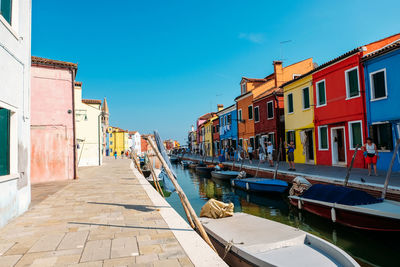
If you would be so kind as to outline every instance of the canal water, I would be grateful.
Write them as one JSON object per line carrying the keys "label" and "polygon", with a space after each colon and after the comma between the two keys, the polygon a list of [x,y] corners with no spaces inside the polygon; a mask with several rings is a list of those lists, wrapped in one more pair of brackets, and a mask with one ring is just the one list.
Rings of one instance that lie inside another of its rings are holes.
{"label": "canal water", "polygon": [[[235,212],[242,212],[265,218],[296,227],[320,237],[336,245],[344,250],[352,256],[363,266],[400,266],[400,234],[386,233],[376,233],[358,230],[338,225],[305,211],[300,211],[289,204],[287,195],[271,195],[248,193],[244,191],[233,188],[229,182],[210,178],[205,178],[200,176],[190,169],[184,169],[179,165],[172,165],[178,177],[178,181],[196,212],[199,215],[202,206],[211,198],[217,199],[226,203],[230,202],[234,203]],[[186,220],[185,214],[177,194],[174,193],[166,199],[173,208]]]}

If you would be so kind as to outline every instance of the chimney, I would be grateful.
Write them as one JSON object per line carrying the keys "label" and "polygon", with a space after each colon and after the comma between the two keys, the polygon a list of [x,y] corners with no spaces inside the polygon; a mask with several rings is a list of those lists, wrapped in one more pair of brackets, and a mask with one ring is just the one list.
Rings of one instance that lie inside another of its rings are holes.
{"label": "chimney", "polygon": [[224,107],[223,104],[218,104],[217,107],[218,112],[219,111],[223,110]]}
{"label": "chimney", "polygon": [[283,84],[283,70],[282,61],[273,61],[274,70],[275,76],[275,87],[277,88],[281,85]]}

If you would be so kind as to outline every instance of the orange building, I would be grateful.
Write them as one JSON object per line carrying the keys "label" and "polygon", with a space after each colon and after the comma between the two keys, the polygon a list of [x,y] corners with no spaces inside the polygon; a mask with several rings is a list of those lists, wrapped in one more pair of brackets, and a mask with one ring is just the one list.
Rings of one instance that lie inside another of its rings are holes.
{"label": "orange building", "polygon": [[238,131],[239,145],[242,145],[246,149],[249,143],[253,148],[258,146],[255,142],[255,138],[256,134],[255,129],[255,119],[257,123],[261,121],[267,120],[267,114],[260,114],[258,109],[254,110],[253,100],[266,93],[268,94],[272,93],[276,90],[278,90],[280,85],[301,75],[313,69],[315,67],[311,58],[295,63],[284,68],[281,61],[273,61],[274,72],[262,79],[258,79],[242,77],[240,84],[241,88],[241,95],[235,99],[237,108],[238,120]]}

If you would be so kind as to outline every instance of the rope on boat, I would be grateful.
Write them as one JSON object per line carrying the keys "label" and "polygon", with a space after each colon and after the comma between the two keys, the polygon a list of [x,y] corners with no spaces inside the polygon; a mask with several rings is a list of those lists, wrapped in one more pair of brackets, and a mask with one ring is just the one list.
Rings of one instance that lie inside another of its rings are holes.
{"label": "rope on boat", "polygon": [[236,243],[233,241],[233,239],[229,241],[225,246],[224,252],[224,256],[222,257],[223,261],[231,249],[234,244],[244,244],[244,242],[240,242]]}

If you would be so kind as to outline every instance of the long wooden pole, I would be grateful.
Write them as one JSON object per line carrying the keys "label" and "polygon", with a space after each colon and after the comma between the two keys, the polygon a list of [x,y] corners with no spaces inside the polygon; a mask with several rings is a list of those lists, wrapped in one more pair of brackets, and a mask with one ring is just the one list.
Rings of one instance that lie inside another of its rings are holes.
{"label": "long wooden pole", "polygon": [[160,186],[158,182],[158,178],[155,173],[152,165],[149,158],[148,157],[149,161],[147,163],[147,167],[150,171],[151,175],[153,179],[154,185],[156,188],[156,189],[159,193],[160,194],[164,197],[164,195]]}
{"label": "long wooden pole", "polygon": [[276,164],[274,173],[273,178],[274,180],[275,178],[276,180],[278,171],[279,163],[282,151],[282,141],[281,139],[279,146],[279,150]]}
{"label": "long wooden pole", "polygon": [[350,175],[351,171],[353,167],[354,162],[356,157],[357,152],[359,148],[359,145],[356,145],[354,154],[353,154],[351,162],[349,168],[348,167],[344,182],[344,183],[345,188],[348,184],[348,182]]}
{"label": "long wooden pole", "polygon": [[137,157],[138,157],[136,153],[137,152],[133,152],[133,156],[134,162],[136,166],[136,167],[141,174],[143,175],[143,173],[140,167],[140,162],[138,162]]}
{"label": "long wooden pole", "polygon": [[182,205],[187,207],[189,213],[195,224],[197,229],[202,237],[209,246],[215,251],[216,251],[207,234],[199,220],[195,212],[186,196],[184,192],[176,180],[173,174],[168,165],[155,145],[152,139],[148,137],[147,139],[149,143],[155,152],[157,156],[162,163],[163,166],[174,186],[179,196],[181,196]]}
{"label": "long wooden pole", "polygon": [[400,143],[400,139],[399,138],[396,142],[396,145],[394,150],[393,153],[390,165],[387,172],[385,181],[384,186],[382,193],[382,194],[381,198],[384,199],[386,195],[388,186],[389,185],[389,181],[391,174],[393,165],[399,148]]}

